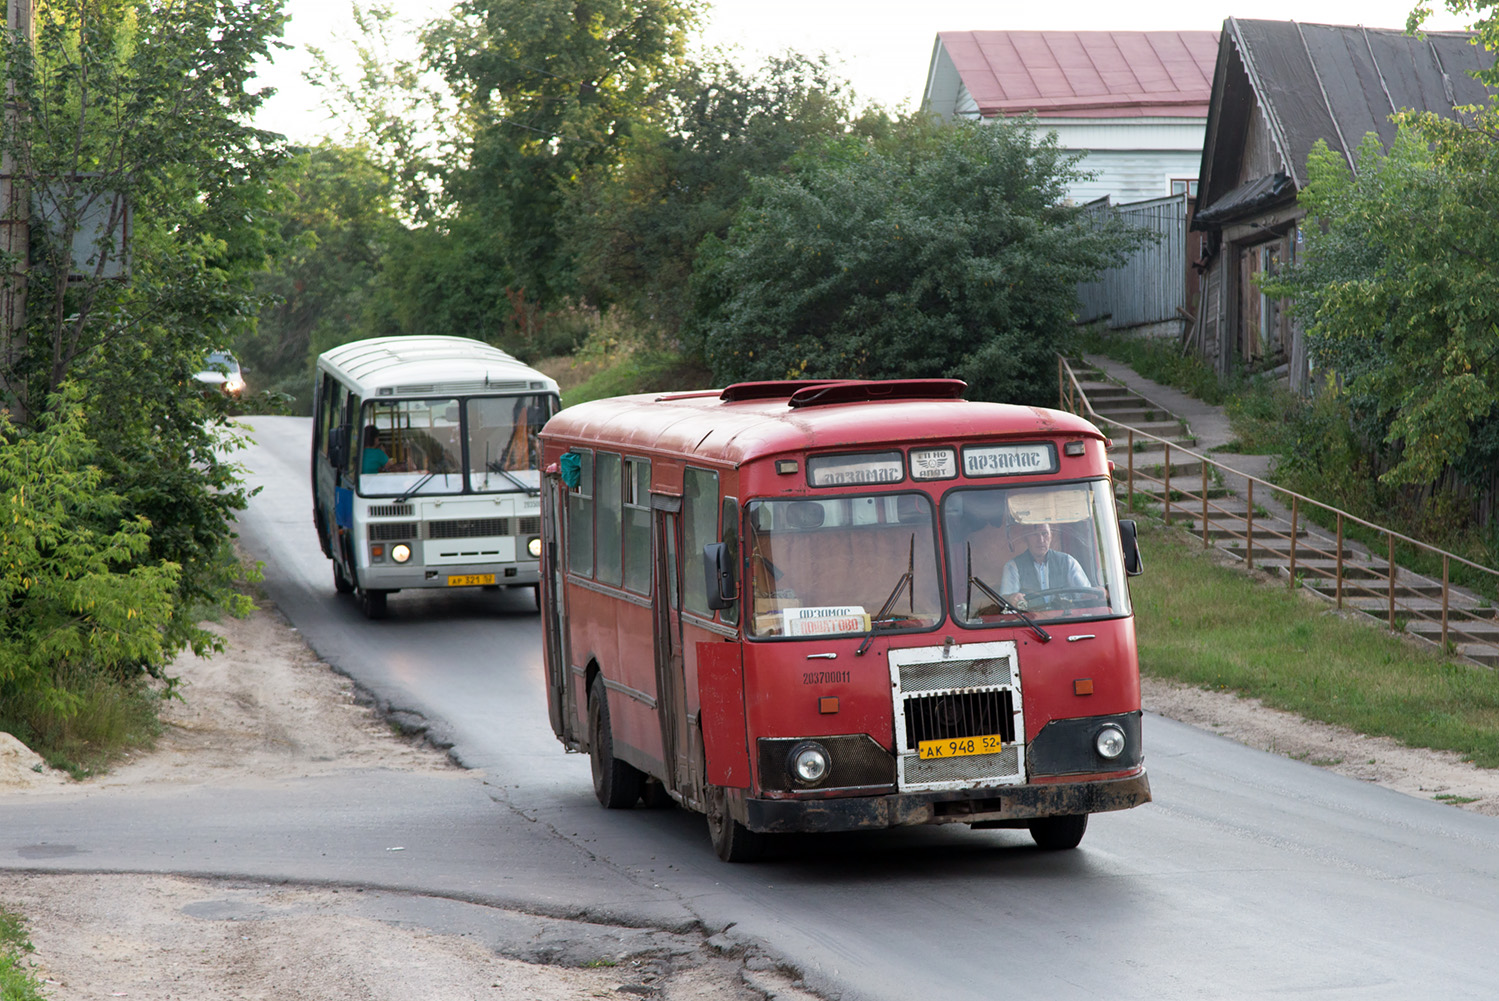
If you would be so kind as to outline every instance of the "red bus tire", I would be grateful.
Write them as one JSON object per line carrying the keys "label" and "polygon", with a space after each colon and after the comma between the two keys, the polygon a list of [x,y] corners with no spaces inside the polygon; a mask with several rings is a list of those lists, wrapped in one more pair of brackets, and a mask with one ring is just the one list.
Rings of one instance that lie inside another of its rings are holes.
{"label": "red bus tire", "polygon": [[1088,814],[1041,817],[1030,822],[1029,827],[1032,838],[1040,849],[1049,851],[1074,849],[1079,845],[1085,833],[1088,821]]}
{"label": "red bus tire", "polygon": [[624,809],[633,807],[640,797],[643,776],[636,768],[614,757],[606,692],[602,677],[598,677],[589,688],[588,721],[590,760],[595,795],[602,806],[608,809]]}
{"label": "red bus tire", "polygon": [[717,786],[710,786],[707,799],[707,821],[710,837],[717,855],[723,861],[733,863],[752,862],[758,860],[764,852],[767,836],[750,830],[729,815],[724,789]]}

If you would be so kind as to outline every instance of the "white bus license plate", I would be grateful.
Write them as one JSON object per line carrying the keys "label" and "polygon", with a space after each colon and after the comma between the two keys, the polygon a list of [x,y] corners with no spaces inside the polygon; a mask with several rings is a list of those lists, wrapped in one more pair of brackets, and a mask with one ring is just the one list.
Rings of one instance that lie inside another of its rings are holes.
{"label": "white bus license plate", "polygon": [[447,580],[448,586],[468,586],[495,585],[495,573],[483,574],[450,575]]}

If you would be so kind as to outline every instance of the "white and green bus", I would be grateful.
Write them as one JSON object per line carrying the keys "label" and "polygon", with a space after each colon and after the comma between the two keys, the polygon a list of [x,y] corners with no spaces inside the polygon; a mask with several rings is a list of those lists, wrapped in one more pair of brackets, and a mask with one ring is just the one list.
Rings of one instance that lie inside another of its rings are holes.
{"label": "white and green bus", "polygon": [[475,339],[447,336],[393,336],[353,342],[322,353],[317,362],[311,461],[314,519],[323,551],[333,562],[336,591],[356,594],[367,617],[383,617],[389,593],[411,588],[536,587],[540,574],[540,480],[536,434],[560,405],[557,383],[506,353]]}

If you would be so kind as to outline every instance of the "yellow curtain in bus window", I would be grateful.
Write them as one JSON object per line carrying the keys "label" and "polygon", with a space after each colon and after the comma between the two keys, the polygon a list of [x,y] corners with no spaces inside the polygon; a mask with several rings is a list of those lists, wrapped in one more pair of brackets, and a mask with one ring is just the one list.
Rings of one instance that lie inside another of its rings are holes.
{"label": "yellow curtain in bus window", "polygon": [[1089,516],[1089,496],[1085,490],[1072,487],[1053,490],[1027,490],[1010,495],[1008,504],[1012,521],[1024,524],[1043,522],[1052,523],[1064,523],[1081,521]]}
{"label": "yellow curtain in bus window", "polygon": [[864,632],[870,630],[870,617],[862,606],[809,606],[783,610],[783,633],[788,636],[812,636]]}

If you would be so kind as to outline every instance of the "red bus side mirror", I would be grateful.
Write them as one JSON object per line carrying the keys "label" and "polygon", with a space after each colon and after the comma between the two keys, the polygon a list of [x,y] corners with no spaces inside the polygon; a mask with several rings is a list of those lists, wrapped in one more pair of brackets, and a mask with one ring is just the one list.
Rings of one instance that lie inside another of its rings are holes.
{"label": "red bus side mirror", "polygon": [[1138,576],[1144,571],[1137,541],[1137,523],[1131,519],[1124,519],[1119,522],[1125,572],[1129,576]]}
{"label": "red bus side mirror", "polygon": [[707,602],[710,609],[725,609],[734,607],[738,599],[738,589],[736,572],[728,553],[728,547],[724,542],[705,544],[703,552],[706,581]]}

